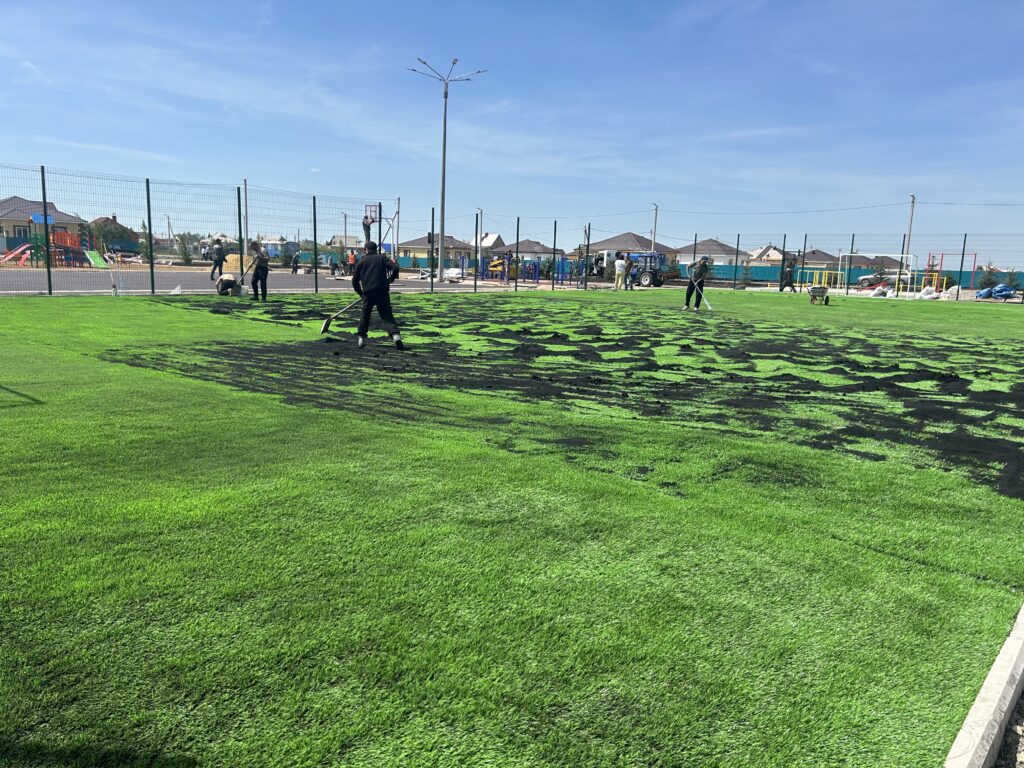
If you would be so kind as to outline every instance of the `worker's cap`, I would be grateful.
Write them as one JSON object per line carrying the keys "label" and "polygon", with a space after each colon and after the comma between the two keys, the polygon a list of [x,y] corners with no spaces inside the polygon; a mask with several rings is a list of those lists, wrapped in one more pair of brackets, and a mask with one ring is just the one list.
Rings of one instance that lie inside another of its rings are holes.
{"label": "worker's cap", "polygon": [[709,257],[705,255],[706,256],[701,256],[700,259],[701,262],[705,262],[709,261]]}
{"label": "worker's cap", "polygon": [[378,252],[378,246],[376,242],[372,241],[367,241],[364,246],[367,254],[374,254]]}

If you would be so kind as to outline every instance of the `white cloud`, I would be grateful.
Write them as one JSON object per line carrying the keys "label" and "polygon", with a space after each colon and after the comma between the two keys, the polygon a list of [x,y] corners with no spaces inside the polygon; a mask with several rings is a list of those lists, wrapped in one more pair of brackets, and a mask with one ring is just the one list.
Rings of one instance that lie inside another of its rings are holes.
{"label": "white cloud", "polygon": [[169,155],[130,148],[99,143],[91,143],[69,140],[55,137],[33,136],[32,139],[40,142],[100,153],[118,155],[131,158],[151,160],[170,163],[179,163],[180,159]]}

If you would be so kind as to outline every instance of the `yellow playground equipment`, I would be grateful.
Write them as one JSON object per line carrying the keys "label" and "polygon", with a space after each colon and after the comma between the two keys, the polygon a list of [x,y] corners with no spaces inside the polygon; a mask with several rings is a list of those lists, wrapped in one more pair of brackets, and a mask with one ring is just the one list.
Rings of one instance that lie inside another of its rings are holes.
{"label": "yellow playground equipment", "polygon": [[948,288],[951,281],[951,277],[939,271],[933,271],[929,272],[921,272],[917,290],[920,292],[926,287],[930,287],[937,291],[942,292]]}
{"label": "yellow playground equipment", "polygon": [[807,270],[810,274],[810,280],[803,281],[812,287],[837,288],[842,288],[845,284],[845,273],[840,271],[820,269],[818,270]]}

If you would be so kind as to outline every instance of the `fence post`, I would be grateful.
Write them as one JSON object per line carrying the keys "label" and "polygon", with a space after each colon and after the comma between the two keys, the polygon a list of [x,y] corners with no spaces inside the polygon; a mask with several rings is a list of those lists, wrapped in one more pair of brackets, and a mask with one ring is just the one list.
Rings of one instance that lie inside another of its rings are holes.
{"label": "fence post", "polygon": [[734,271],[732,289],[735,290],[737,286],[738,266],[740,255],[740,236],[738,233],[736,242],[734,262]]}
{"label": "fence post", "polygon": [[555,289],[556,262],[557,256],[557,219],[554,223],[552,252],[551,271],[551,286],[553,292]]}
{"label": "fence post", "polygon": [[317,218],[317,214],[316,195],[312,196],[313,230],[313,264],[314,286],[314,293],[318,293],[318,268],[319,264],[318,243]]}
{"label": "fence post", "polygon": [[591,225],[589,222],[586,227],[585,248],[585,258],[583,268],[583,286],[585,292],[588,288],[588,279],[589,269],[591,229]]}
{"label": "fence post", "polygon": [[428,239],[428,269],[430,276],[430,292],[434,293],[434,253],[436,236],[434,231],[435,223],[435,207],[431,208],[431,224],[430,233]]}
{"label": "fence post", "polygon": [[40,166],[42,194],[42,215],[44,231],[44,242],[47,276],[47,291],[48,295],[53,295],[52,283],[50,245],[49,223],[45,175],[45,166]]}
{"label": "fence post", "polygon": [[383,254],[382,229],[382,223],[383,215],[382,202],[378,201],[377,204],[377,219],[378,231],[377,235],[378,247],[379,252]]}
{"label": "fence post", "polygon": [[808,235],[805,233],[803,244],[801,251],[800,281],[800,290],[801,292],[806,282],[805,279],[805,268],[807,244]]}
{"label": "fence post", "polygon": [[849,296],[850,286],[850,278],[852,262],[852,258],[855,242],[855,234],[851,236],[851,244],[849,253],[846,274],[846,287],[845,294]]}
{"label": "fence post", "polygon": [[779,278],[779,291],[782,292],[783,281],[784,277],[786,261],[787,257],[786,252],[787,238],[787,234],[784,233],[782,245]]}
{"label": "fence post", "polygon": [[479,213],[475,215],[475,253],[474,276],[474,292],[477,292],[477,285],[479,269],[480,239],[480,216]]}
{"label": "fence post", "polygon": [[149,255],[150,279],[150,291],[151,295],[155,294],[155,275],[153,245],[153,233],[151,207],[150,182],[149,177],[145,181],[147,217],[147,240]]}
{"label": "fence post", "polygon": [[236,186],[237,206],[238,239],[239,257],[239,273],[240,277],[239,282],[242,285],[245,271],[244,262],[242,211],[242,206],[241,187]]}
{"label": "fence post", "polygon": [[964,263],[965,259],[966,251],[967,233],[965,233],[963,243],[960,264],[957,284],[956,301],[959,301],[962,281]]}
{"label": "fence post", "polygon": [[520,268],[519,248],[520,234],[520,217],[517,216],[516,231],[515,269],[515,292],[518,292],[518,287]]}

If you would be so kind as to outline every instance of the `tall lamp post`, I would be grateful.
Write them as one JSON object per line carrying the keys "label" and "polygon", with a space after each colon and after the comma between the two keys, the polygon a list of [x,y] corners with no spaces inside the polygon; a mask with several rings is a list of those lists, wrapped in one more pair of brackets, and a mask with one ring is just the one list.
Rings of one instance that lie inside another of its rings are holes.
{"label": "tall lamp post", "polygon": [[443,275],[445,259],[445,199],[446,165],[447,108],[449,83],[457,82],[470,81],[474,75],[482,74],[488,70],[480,70],[467,74],[453,77],[452,73],[458,61],[457,57],[453,58],[448,74],[443,76],[422,58],[417,58],[418,62],[428,69],[430,73],[425,72],[412,68],[407,68],[411,71],[441,82],[444,86],[443,91],[442,145],[441,164],[441,183],[439,229],[439,252],[438,277]]}

